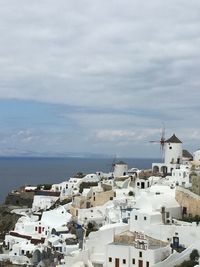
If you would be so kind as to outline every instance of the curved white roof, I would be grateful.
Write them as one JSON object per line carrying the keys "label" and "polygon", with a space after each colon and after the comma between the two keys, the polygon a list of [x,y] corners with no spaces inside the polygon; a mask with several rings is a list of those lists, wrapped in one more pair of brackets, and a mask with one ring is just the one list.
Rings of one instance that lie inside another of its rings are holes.
{"label": "curved white roof", "polygon": [[175,197],[170,194],[151,195],[150,194],[148,195],[141,195],[141,197],[137,199],[135,207],[141,209],[139,210],[148,211],[153,211],[160,210],[163,206],[167,208],[178,207],[179,207],[179,205],[175,198]]}
{"label": "curved white roof", "polygon": [[64,225],[66,225],[70,220],[72,216],[71,214],[67,212],[63,206],[61,206],[56,209],[48,211],[43,212],[41,220],[42,223],[43,221],[46,225],[54,227],[58,227]]}

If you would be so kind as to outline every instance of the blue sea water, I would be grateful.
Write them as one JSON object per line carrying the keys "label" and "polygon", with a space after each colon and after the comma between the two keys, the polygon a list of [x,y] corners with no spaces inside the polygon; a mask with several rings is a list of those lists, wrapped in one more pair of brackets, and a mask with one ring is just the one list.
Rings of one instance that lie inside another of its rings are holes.
{"label": "blue sea water", "polygon": [[[78,172],[89,173],[100,171],[107,172],[112,171],[112,167],[113,159],[91,158],[0,158],[0,203],[3,203],[7,194],[12,190],[17,188],[23,185],[36,185],[42,183],[58,183],[67,180]],[[156,159],[127,159],[119,159],[124,161],[128,164],[129,168],[136,167],[140,169],[144,169],[151,168],[151,163],[160,161]]]}

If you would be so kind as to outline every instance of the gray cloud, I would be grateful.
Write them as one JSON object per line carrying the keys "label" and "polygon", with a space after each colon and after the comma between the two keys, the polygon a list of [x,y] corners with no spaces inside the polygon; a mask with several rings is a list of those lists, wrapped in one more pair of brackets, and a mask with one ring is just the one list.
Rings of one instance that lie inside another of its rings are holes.
{"label": "gray cloud", "polygon": [[[0,32],[1,36],[0,53],[0,98],[27,100],[71,105],[75,109],[81,107],[84,111],[74,112],[67,117],[76,122],[85,134],[85,138],[92,139],[95,143],[102,142],[103,136],[118,141],[125,139],[137,140],[135,136],[148,139],[159,129],[162,121],[166,122],[166,127],[185,137],[184,132],[191,135],[190,140],[198,140],[198,117],[200,93],[199,87],[200,51],[200,24],[199,17],[200,5],[199,1],[171,0],[165,2],[161,0],[150,1],[128,0],[123,1],[89,0],[61,1],[46,0],[26,1],[0,0]],[[91,124],[93,129],[89,131]],[[123,154],[127,151],[125,147]]]}

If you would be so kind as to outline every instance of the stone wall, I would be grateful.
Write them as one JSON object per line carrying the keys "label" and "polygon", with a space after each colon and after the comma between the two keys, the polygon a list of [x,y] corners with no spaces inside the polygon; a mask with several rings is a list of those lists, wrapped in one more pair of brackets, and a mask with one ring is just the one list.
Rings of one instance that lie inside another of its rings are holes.
{"label": "stone wall", "polygon": [[192,183],[192,191],[196,194],[200,196],[200,175],[191,175]]}
{"label": "stone wall", "polygon": [[18,192],[14,193],[9,193],[6,198],[5,203],[5,205],[11,205],[15,206],[26,207],[31,208],[32,206],[34,196],[34,192]]}
{"label": "stone wall", "polygon": [[186,212],[185,215],[189,215],[193,216],[198,215],[200,216],[200,196],[194,193],[187,189],[181,187],[177,187],[176,190],[176,198],[177,202],[181,205],[183,213],[184,212]]}

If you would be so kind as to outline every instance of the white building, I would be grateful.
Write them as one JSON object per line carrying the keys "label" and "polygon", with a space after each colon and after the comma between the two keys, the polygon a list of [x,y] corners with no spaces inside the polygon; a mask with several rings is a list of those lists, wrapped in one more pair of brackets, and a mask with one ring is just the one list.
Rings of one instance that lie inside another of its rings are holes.
{"label": "white building", "polygon": [[135,183],[137,188],[141,189],[145,189],[150,187],[150,183],[149,179],[147,179],[137,178]]}
{"label": "white building", "polygon": [[54,192],[60,192],[61,194],[61,196],[72,196],[74,194],[78,193],[78,189],[81,182],[82,182],[82,178],[76,177],[69,177],[71,178],[67,181],[62,182],[58,184],[53,184],[51,190]]}
{"label": "white building", "polygon": [[90,259],[94,266],[105,266],[106,261],[106,257],[105,256],[107,253],[107,249],[106,245],[112,242],[114,238],[114,235],[122,232],[128,230],[129,227],[128,224],[120,223],[115,223],[117,224],[106,225],[100,228],[99,231],[90,233],[88,240],[86,242],[86,249],[88,249],[90,253]]}
{"label": "white building", "polygon": [[154,239],[139,232],[134,232],[126,231],[114,236],[114,241],[107,245],[106,267],[121,267],[119,266],[128,267],[150,267],[159,262],[167,258],[170,254],[171,249],[169,243]]}
{"label": "white building", "polygon": [[67,212],[63,205],[61,206],[56,209],[48,211],[43,212],[40,221],[38,216],[24,216],[20,217],[15,225],[14,231],[10,231],[10,233],[6,235],[5,240],[5,244],[10,248],[12,248],[14,244],[21,242],[24,242],[24,240],[34,240],[35,243],[44,243],[46,237],[50,235],[51,233],[64,232],[68,232],[67,223],[71,220],[72,216],[71,214]]}
{"label": "white building", "polygon": [[187,165],[182,165],[181,163],[180,168],[172,170],[172,175],[170,176],[166,176],[166,180],[169,181],[169,184],[174,185],[180,185],[186,187],[187,187],[191,186],[190,175],[190,167]]}
{"label": "white building", "polygon": [[50,208],[59,198],[59,196],[43,195],[34,195],[33,203],[32,205],[32,209],[33,211],[46,210]]}
{"label": "white building", "polygon": [[152,169],[154,173],[158,172],[166,174],[169,173],[171,173],[173,169],[178,168],[182,162],[182,155],[183,151],[182,146],[182,142],[177,138],[175,134],[164,142],[164,163],[153,163],[152,165]]}
{"label": "white building", "polygon": [[114,174],[113,172],[114,178],[115,178],[123,176],[126,176],[128,173],[128,165],[122,161],[120,161],[114,164]]}

